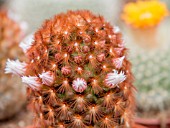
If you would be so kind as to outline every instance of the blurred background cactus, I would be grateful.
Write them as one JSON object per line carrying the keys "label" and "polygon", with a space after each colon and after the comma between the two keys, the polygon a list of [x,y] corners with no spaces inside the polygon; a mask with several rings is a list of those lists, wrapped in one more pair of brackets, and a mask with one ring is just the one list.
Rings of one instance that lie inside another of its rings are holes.
{"label": "blurred background cactus", "polygon": [[170,69],[169,65],[170,61],[169,55],[170,55],[169,49],[170,45],[170,39],[168,35],[170,31],[169,19],[163,20],[169,13],[165,3],[155,0],[145,1],[131,2],[125,5],[122,15],[122,17],[126,24],[130,25],[123,28],[129,28],[124,30],[127,34],[126,38],[128,46],[131,51],[130,58],[132,62],[133,66],[133,71],[136,79],[135,84],[138,90],[137,99],[138,112],[139,116],[144,116],[146,113],[147,117],[149,116],[154,116],[169,109],[170,107]]}
{"label": "blurred background cactus", "polygon": [[0,13],[0,120],[3,120],[12,116],[21,109],[26,100],[26,97],[25,88],[18,77],[4,74],[5,63],[6,63],[7,58],[13,59],[17,59],[15,58],[18,57],[22,60],[21,56],[23,55],[22,51],[19,47],[18,45],[21,40],[23,37],[23,32],[21,28],[20,24],[19,24],[11,18],[7,12],[1,10]]}
{"label": "blurred background cactus", "polygon": [[158,46],[162,40],[162,34],[159,33],[159,37],[158,35],[160,22],[167,16],[168,16],[168,10],[165,3],[161,2],[157,0],[151,0],[147,1],[144,1],[130,2],[125,5],[121,16],[124,21],[128,26],[126,26],[128,33],[132,34],[128,36],[130,36],[132,42],[136,42],[139,46],[144,48],[145,49],[151,49]]}
{"label": "blurred background cactus", "polygon": [[133,70],[136,78],[136,83],[134,84],[138,87],[139,93],[137,97],[138,101],[138,106],[141,110],[146,112],[155,111],[158,113],[167,109],[169,109],[170,105],[170,69],[169,65],[170,59],[167,55],[170,55],[169,51],[170,43],[166,42],[168,43],[160,48],[153,50],[150,51],[144,50],[138,47],[134,47],[134,53],[131,57],[134,66]]}
{"label": "blurred background cactus", "polygon": [[88,11],[69,11],[69,12],[56,15],[51,19],[46,21],[42,26],[35,34],[32,42],[28,41],[21,45],[29,61],[25,62],[14,61],[8,60],[6,68],[6,73],[12,73],[21,76],[23,82],[27,84],[29,88],[28,95],[29,93],[30,106],[33,110],[35,114],[36,127],[46,128],[50,126],[55,127],[81,128],[92,127],[106,128],[117,127],[130,127],[133,122],[132,121],[135,106],[133,93],[134,89],[132,82],[133,82],[133,77],[131,73],[131,67],[130,63],[127,59],[127,51],[124,46],[124,42],[118,27],[112,27],[107,21],[106,23],[102,16],[97,16]]}

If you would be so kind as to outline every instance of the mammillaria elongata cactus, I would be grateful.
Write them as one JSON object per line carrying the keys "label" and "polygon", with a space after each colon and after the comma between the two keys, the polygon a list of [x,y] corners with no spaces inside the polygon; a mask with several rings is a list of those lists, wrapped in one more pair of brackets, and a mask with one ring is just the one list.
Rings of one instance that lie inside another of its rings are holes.
{"label": "mammillaria elongata cactus", "polygon": [[133,77],[131,73],[129,61],[126,58],[126,49],[123,42],[121,33],[117,27],[112,28],[110,24],[104,21],[103,17],[94,15],[88,11],[68,11],[66,14],[62,13],[53,17],[52,19],[46,21],[43,25],[34,35],[34,40],[30,46],[30,41],[28,46],[24,45],[23,49],[27,49],[25,53],[29,60],[28,62],[8,61],[7,63],[6,72],[22,75],[22,81],[27,84],[30,89],[29,92],[29,97],[31,106],[36,114],[37,127],[49,127],[62,128],[66,127],[71,128],[83,128],[92,127],[101,128],[124,127],[130,127],[133,115],[134,105],[133,88]]}

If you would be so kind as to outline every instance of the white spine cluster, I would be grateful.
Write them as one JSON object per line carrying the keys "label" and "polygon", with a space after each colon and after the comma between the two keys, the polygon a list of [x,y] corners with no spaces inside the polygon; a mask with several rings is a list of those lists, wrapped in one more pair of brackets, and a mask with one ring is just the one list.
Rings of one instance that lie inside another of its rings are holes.
{"label": "white spine cluster", "polygon": [[18,60],[15,61],[8,59],[6,63],[5,73],[10,73],[15,74],[21,76],[23,76],[25,73],[27,64],[25,62],[21,62]]}
{"label": "white spine cluster", "polygon": [[113,61],[112,61],[116,68],[119,69],[121,68],[123,64],[123,60],[125,59],[125,56],[122,57],[113,59]]}
{"label": "white spine cluster", "polygon": [[54,80],[54,74],[50,71],[46,72],[41,73],[43,74],[39,74],[39,76],[42,80],[42,83],[49,86],[52,84],[53,84]]}
{"label": "white spine cluster", "polygon": [[110,88],[113,88],[119,84],[126,80],[126,74],[125,76],[123,71],[122,70],[119,74],[117,70],[113,70],[113,73],[111,73],[107,74],[105,81],[106,86]]}
{"label": "white spine cluster", "polygon": [[26,84],[31,88],[35,90],[38,90],[40,88],[41,84],[39,77],[34,76],[30,76],[26,77],[28,76],[22,76],[24,77],[20,77],[22,78],[22,82]]}
{"label": "white spine cluster", "polygon": [[30,35],[22,41],[19,46],[23,49],[24,53],[26,53],[30,47],[31,47],[34,40],[33,39],[33,35]]}
{"label": "white spine cluster", "polygon": [[80,93],[84,91],[87,87],[87,82],[82,78],[78,78],[74,80],[72,84],[73,89],[77,92],[81,92]]}
{"label": "white spine cluster", "polygon": [[121,55],[123,50],[125,49],[123,48],[114,48],[114,51],[119,55]]}

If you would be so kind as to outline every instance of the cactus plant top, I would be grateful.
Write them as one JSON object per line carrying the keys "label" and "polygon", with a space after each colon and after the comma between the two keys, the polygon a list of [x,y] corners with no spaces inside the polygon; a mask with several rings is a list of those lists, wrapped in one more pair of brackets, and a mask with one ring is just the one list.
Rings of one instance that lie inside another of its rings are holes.
{"label": "cactus plant top", "polygon": [[44,23],[40,29],[34,34],[33,40],[29,40],[24,42],[20,45],[23,49],[29,61],[25,62],[7,60],[6,73],[12,73],[21,76],[23,82],[27,84],[29,88],[29,97],[31,106],[36,115],[36,127],[77,128],[86,128],[93,127],[98,128],[125,127],[130,127],[133,115],[134,105],[134,99],[133,92],[134,88],[132,83],[133,79],[130,62],[127,59],[127,49],[125,48],[123,39],[118,27],[112,27],[107,21],[106,23],[102,16],[97,16],[88,11],[82,10],[84,11],[69,11],[66,13],[61,13],[46,21]]}
{"label": "cactus plant top", "polygon": [[126,4],[123,10],[122,17],[123,20],[128,24],[134,27],[135,28],[139,28],[144,29],[149,27],[153,27],[160,23],[160,21],[164,19],[168,14],[168,9],[165,4],[166,3],[161,2],[157,0],[150,0],[146,1],[140,0],[136,2],[131,2]]}

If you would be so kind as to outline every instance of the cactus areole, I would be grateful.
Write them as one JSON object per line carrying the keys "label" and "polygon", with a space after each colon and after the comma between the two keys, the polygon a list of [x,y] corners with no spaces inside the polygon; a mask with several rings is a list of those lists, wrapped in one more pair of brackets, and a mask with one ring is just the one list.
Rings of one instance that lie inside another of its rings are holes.
{"label": "cactus areole", "polygon": [[133,76],[131,72],[131,65],[127,58],[126,54],[127,50],[124,46],[124,42],[122,36],[118,27],[113,27],[107,22],[106,22],[102,16],[97,16],[88,11],[85,10],[81,11],[69,11],[66,13],[59,14],[50,19],[45,21],[41,28],[34,34],[32,43],[30,40],[24,42],[19,45],[23,48],[28,59],[28,62],[11,61],[7,60],[6,72],[21,75],[22,81],[28,85],[28,96],[30,101],[30,105],[35,114],[35,122],[36,127],[45,128],[49,127],[56,128],[89,128],[93,127],[98,128],[131,127],[134,107],[133,84]]}

